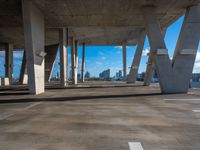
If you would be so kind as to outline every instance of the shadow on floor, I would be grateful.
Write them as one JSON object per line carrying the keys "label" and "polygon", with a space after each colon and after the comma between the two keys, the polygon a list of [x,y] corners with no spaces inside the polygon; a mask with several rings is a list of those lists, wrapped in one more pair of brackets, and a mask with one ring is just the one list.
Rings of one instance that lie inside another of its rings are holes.
{"label": "shadow on floor", "polygon": [[[60,89],[81,89],[96,88],[114,88],[129,87],[142,87],[143,85],[128,84],[126,85],[106,85],[108,86],[104,85],[81,85],[73,86],[75,85],[70,85],[66,87],[60,87],[62,86],[55,84],[57,85],[47,85],[46,84],[45,89],[49,90]],[[2,87],[1,86],[0,91],[24,91],[28,90],[28,87],[24,85],[25,86],[13,87],[12,86]]]}
{"label": "shadow on floor", "polygon": [[82,100],[99,99],[105,99],[116,98],[120,98],[137,97],[153,96],[164,95],[161,93],[147,93],[145,94],[132,94],[116,95],[105,95],[89,96],[81,96],[65,97],[34,97],[36,98],[30,97],[23,98],[17,99],[15,99],[11,98],[13,99],[0,100],[0,104],[15,103],[21,103],[38,102],[48,102],[71,101]]}

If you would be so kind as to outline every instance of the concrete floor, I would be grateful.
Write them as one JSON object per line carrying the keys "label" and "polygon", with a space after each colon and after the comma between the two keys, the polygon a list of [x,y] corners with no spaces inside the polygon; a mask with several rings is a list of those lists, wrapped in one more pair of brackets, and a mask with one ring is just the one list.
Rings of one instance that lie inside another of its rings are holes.
{"label": "concrete floor", "polygon": [[8,88],[0,91],[0,150],[78,150],[129,150],[128,142],[141,142],[144,150],[200,150],[200,112],[194,112],[191,110],[200,110],[200,90],[190,90],[189,94],[169,95],[164,95],[160,94],[160,89],[156,86],[145,87],[138,85],[126,85],[122,83],[116,84],[104,83],[97,86],[87,86],[87,88],[80,87],[76,88],[56,89],[47,89],[47,92],[38,96],[27,95],[26,88],[22,87],[18,91]]}

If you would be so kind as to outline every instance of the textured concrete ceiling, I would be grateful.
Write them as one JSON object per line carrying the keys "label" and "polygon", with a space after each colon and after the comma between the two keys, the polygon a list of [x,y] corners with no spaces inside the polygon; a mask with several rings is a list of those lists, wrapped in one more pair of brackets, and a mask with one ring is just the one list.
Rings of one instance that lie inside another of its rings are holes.
{"label": "textured concrete ceiling", "polygon": [[[129,0],[33,0],[35,4],[43,12],[45,16],[46,38],[46,45],[58,43],[58,28],[65,27],[69,28],[69,37],[73,36],[80,41],[80,43],[86,42],[87,45],[120,45],[123,43],[127,43],[128,45],[132,45],[137,44],[138,38],[141,33],[145,28],[143,16],[141,9],[143,6],[150,5],[155,7],[156,14],[161,23],[162,26],[167,26],[173,22],[179,17],[184,14],[185,8],[199,3],[199,0]],[[4,43],[6,42],[10,42],[14,43],[17,48],[23,47],[24,44],[22,23],[21,0],[0,0],[0,42]]]}

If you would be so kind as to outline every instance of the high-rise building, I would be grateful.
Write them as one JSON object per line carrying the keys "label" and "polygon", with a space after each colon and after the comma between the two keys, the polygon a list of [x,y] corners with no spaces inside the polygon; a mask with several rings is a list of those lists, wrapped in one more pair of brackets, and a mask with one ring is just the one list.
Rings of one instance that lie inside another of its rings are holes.
{"label": "high-rise building", "polygon": [[99,74],[99,78],[102,80],[109,80],[110,78],[110,69],[106,69],[108,70],[105,70]]}
{"label": "high-rise building", "polygon": [[119,80],[122,80],[123,79],[122,70],[119,70]]}
{"label": "high-rise building", "polygon": [[116,80],[120,80],[121,81],[123,79],[122,72],[120,69],[117,73],[116,71],[116,75],[115,78]]}
{"label": "high-rise building", "polygon": [[200,73],[193,73],[192,76],[192,81],[195,82],[200,82]]}
{"label": "high-rise building", "polygon": [[137,81],[144,81],[145,72],[141,72],[143,73],[138,73],[137,77]]}
{"label": "high-rise building", "polygon": [[84,74],[86,75],[84,76],[86,80],[90,78],[90,73],[88,71]]}

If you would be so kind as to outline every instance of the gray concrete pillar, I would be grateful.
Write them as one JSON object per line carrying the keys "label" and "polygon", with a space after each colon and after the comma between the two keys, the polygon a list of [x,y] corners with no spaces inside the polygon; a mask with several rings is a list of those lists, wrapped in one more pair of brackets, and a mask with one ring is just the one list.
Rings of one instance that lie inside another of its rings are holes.
{"label": "gray concrete pillar", "polygon": [[75,40],[75,60],[74,58],[75,62],[74,73],[74,84],[76,85],[78,82],[78,40]]}
{"label": "gray concrete pillar", "polygon": [[45,81],[48,82],[50,81],[51,76],[53,69],[56,57],[58,50],[58,46],[60,45],[56,44],[55,45],[51,45],[45,46],[45,52],[47,55],[45,57]]}
{"label": "gray concrete pillar", "polygon": [[61,82],[61,86],[63,86],[63,87],[67,85],[67,79],[68,81],[67,72],[68,57],[67,53],[68,55],[67,46],[67,35],[66,28],[63,28],[59,30],[59,34],[60,46],[60,72]]}
{"label": "gray concrete pillar", "polygon": [[6,43],[5,54],[5,77],[8,77],[9,79],[9,83],[12,84],[12,80],[13,68],[13,44],[8,43],[7,45]]}
{"label": "gray concrete pillar", "polygon": [[85,43],[83,43],[82,50],[82,64],[81,68],[82,66],[81,71],[81,81],[84,82],[84,76],[85,62]]}
{"label": "gray concrete pillar", "polygon": [[22,62],[20,72],[19,83],[21,84],[23,84],[27,81],[24,81],[26,77],[25,77],[27,73],[26,64],[26,52],[24,49],[23,54]]}
{"label": "gray concrete pillar", "polygon": [[25,47],[26,51],[27,67],[28,78],[29,92],[32,94],[39,94],[44,92],[44,58],[45,54],[44,49],[44,41],[45,43],[44,34],[45,30],[44,25],[44,16],[40,10],[34,5],[33,1],[29,0],[22,0],[23,20],[24,31]]}
{"label": "gray concrete pillar", "polygon": [[[152,53],[147,54],[149,55],[149,56],[146,69],[144,80],[144,86],[149,86],[152,80],[153,76],[155,72],[155,64],[153,62]],[[164,39],[167,29],[168,28],[162,28],[162,33]],[[151,50],[150,51],[151,53]]]}
{"label": "gray concrete pillar", "polygon": [[155,9],[151,7],[147,7],[143,9],[144,14],[146,23],[146,27],[148,31],[148,35],[150,43],[152,54],[153,61],[156,67],[156,72],[158,73],[159,81],[162,93],[185,93],[188,91],[189,83],[191,77],[196,54],[198,47],[200,36],[200,32],[199,28],[200,24],[200,5],[192,6],[187,9],[184,20],[179,37],[174,55],[175,55],[172,63],[170,60],[165,44],[164,39],[161,32],[160,25],[154,11]]}
{"label": "gray concrete pillar", "polygon": [[73,37],[71,39],[71,76],[72,84],[74,84],[75,80],[75,41]]}
{"label": "gray concrete pillar", "polygon": [[145,38],[146,34],[144,30],[141,34],[140,38],[139,38],[137,47],[132,63],[129,74],[127,79],[127,83],[135,83],[137,78],[138,70],[142,55],[142,53],[144,45]]}
{"label": "gray concrete pillar", "polygon": [[126,45],[123,45],[122,48],[123,54],[122,52],[123,58],[123,80],[126,81]]}

